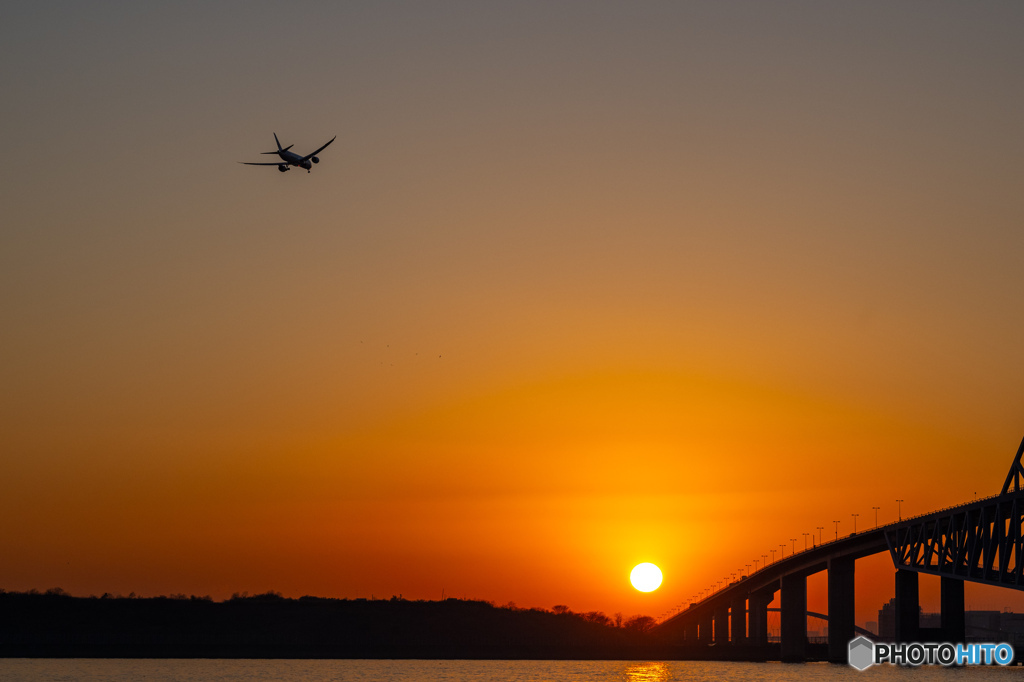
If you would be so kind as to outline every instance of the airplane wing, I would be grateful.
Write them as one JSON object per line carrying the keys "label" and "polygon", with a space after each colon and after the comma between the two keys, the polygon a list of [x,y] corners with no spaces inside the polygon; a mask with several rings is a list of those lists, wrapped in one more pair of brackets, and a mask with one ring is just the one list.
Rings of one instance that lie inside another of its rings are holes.
{"label": "airplane wing", "polygon": [[237,162],[244,165],[251,165],[270,166],[289,165],[281,160],[277,162],[269,163],[261,163],[241,162]]}
{"label": "airplane wing", "polygon": [[302,160],[303,161],[307,160],[316,155],[332,143],[336,139],[336,135],[335,137],[313,152],[303,157]]}

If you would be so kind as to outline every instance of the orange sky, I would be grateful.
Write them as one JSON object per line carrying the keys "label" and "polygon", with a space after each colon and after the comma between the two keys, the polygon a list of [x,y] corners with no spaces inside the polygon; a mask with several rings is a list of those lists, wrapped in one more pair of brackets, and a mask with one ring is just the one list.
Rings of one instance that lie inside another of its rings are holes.
{"label": "orange sky", "polygon": [[[1021,193],[1021,9],[797,3],[768,9],[759,3],[627,6],[599,3],[495,5],[345,4],[281,8],[266,2],[199,10],[170,6],[21,8],[0,27],[8,163],[0,172],[5,227],[0,231],[0,542],[0,589],[61,588],[75,594],[282,592],[290,596],[462,596],[537,606],[658,615],[803,533],[860,527],[895,519],[897,498],[911,515],[997,491],[1024,431],[1024,362],[1020,353],[1024,199]],[[238,166],[271,148],[273,132],[302,152],[339,136],[309,175]],[[858,620],[867,620],[892,593],[891,567],[872,559],[860,570]],[[629,587],[629,569],[643,560],[662,566],[666,583],[648,596]],[[967,588],[974,607],[1024,607],[1017,595]],[[282,35],[302,36],[301,47],[282,46]]]}

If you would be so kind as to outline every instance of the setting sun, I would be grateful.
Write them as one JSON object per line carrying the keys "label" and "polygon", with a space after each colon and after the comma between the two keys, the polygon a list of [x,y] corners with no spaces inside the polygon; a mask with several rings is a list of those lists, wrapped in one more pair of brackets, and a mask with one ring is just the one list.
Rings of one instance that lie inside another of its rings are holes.
{"label": "setting sun", "polygon": [[663,578],[661,570],[655,565],[651,563],[641,563],[634,567],[630,575],[630,580],[633,586],[638,590],[644,592],[651,592],[657,589],[661,585]]}

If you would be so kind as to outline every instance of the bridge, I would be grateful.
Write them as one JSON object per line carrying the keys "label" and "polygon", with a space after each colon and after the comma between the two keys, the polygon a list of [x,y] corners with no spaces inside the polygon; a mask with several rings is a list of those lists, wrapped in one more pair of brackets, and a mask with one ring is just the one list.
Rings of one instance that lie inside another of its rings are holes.
{"label": "bridge", "polygon": [[[895,641],[965,642],[964,581],[1024,590],[1024,570],[1022,528],[1024,521],[1024,444],[1023,440],[999,494],[899,521],[814,546],[764,566],[696,602],[655,626],[651,633],[667,643],[685,647],[695,654],[714,645],[716,657],[739,659],[765,659],[769,648],[768,611],[776,593],[780,593],[780,659],[792,662],[807,661],[807,577],[821,571],[827,571],[828,632],[827,654],[829,661],[846,663],[848,642],[855,638],[854,583],[856,559],[888,551],[895,567]],[[940,628],[920,628],[918,582],[920,573],[940,577]]]}

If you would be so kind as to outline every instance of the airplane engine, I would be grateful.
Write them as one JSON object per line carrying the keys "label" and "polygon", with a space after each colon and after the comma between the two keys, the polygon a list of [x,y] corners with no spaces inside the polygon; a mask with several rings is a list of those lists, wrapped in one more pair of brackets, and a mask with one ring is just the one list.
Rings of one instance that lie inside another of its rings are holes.
{"label": "airplane engine", "polygon": [[289,169],[287,165],[281,164],[282,165],[278,165],[278,170],[281,172],[285,172]]}
{"label": "airplane engine", "polygon": [[319,162],[319,158],[316,156],[311,157],[311,159],[314,164],[318,164]]}
{"label": "airplane engine", "polygon": [[301,163],[301,167],[302,167],[307,170],[311,169],[312,164],[307,160]]}

